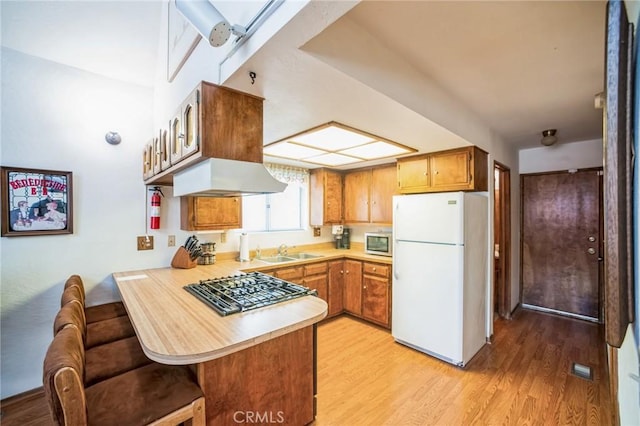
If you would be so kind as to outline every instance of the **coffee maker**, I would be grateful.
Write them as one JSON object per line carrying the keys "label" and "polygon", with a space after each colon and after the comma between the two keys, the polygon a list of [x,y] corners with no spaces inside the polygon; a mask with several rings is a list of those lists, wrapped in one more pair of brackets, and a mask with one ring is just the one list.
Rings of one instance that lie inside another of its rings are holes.
{"label": "coffee maker", "polygon": [[350,249],[350,228],[345,228],[341,225],[332,225],[332,232],[336,245],[335,244],[336,249]]}

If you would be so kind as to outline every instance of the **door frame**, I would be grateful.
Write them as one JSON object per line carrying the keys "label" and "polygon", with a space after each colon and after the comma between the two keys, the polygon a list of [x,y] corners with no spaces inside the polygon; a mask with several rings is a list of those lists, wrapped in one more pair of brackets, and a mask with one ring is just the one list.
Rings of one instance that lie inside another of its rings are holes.
{"label": "door frame", "polygon": [[[501,163],[494,160],[494,177],[497,170],[499,177],[498,186],[500,190],[499,196],[500,198],[500,225],[498,241],[494,240],[494,244],[499,244],[500,250],[500,254],[498,262],[500,269],[499,279],[497,283],[494,282],[493,300],[491,306],[491,313],[493,316],[493,308],[496,298],[498,303],[498,316],[505,319],[511,319],[512,312],[511,309],[511,220],[511,173],[510,168]],[[494,227],[496,207],[494,202]],[[494,263],[493,274],[495,278],[495,265]],[[494,181],[494,198],[496,185]]]}
{"label": "door frame", "polygon": [[[535,176],[566,173],[570,170],[564,169],[562,170],[520,174],[520,236],[519,285],[520,293],[519,302],[520,306],[524,306],[523,301],[524,291],[523,284],[523,251],[524,237],[524,211],[523,207],[524,197],[524,178],[527,176]],[[599,232],[599,259],[601,259],[604,253],[604,229],[604,225],[603,182],[603,167],[590,167],[584,168],[569,169],[576,172],[589,172],[591,171],[598,172],[599,180],[598,188],[599,210],[598,214]],[[601,272],[603,267],[603,262],[599,262],[598,273],[599,317],[595,322],[602,323],[605,319],[601,316],[604,303],[603,273]],[[588,318],[580,315],[574,315],[553,310],[548,310],[541,308],[539,310],[582,320],[593,321]]]}

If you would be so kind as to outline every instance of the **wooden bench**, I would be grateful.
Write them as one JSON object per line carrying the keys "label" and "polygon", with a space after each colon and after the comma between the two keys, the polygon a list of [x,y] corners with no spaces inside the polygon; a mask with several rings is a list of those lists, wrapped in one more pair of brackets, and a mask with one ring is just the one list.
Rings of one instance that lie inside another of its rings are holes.
{"label": "wooden bench", "polygon": [[54,321],[54,336],[67,326],[72,326],[78,329],[82,338],[85,352],[85,373],[83,380],[85,385],[89,386],[98,382],[146,365],[153,362],[145,354],[136,336],[124,338],[88,348],[84,343],[86,339],[86,326],[84,322],[84,311],[78,300],[72,300],[64,305],[59,311]]}
{"label": "wooden bench", "polygon": [[85,313],[86,323],[89,324],[122,316],[126,316],[128,315],[122,302],[114,302],[87,307],[86,304],[86,294],[82,279],[79,275],[74,274],[69,277],[65,283],[64,290],[65,290],[69,287],[74,286],[78,288],[82,303],[85,308]]}
{"label": "wooden bench", "polygon": [[96,383],[90,386],[84,385],[85,367],[85,352],[81,332],[76,326],[68,325],[57,332],[46,354],[43,367],[43,383],[46,397],[55,424],[69,426],[98,425],[102,426],[139,425],[176,425],[184,422],[196,426],[205,425],[204,397],[189,368],[180,366],[171,366],[155,363],[141,367]]}
{"label": "wooden bench", "polygon": [[83,337],[86,349],[107,343],[130,337],[135,336],[135,331],[129,319],[128,315],[114,317],[88,323],[86,320],[86,309],[84,305],[84,297],[81,290],[78,286],[72,285],[65,288],[61,297],[61,306],[63,307],[69,303],[76,302],[82,309],[82,321],[85,325],[83,332]]}

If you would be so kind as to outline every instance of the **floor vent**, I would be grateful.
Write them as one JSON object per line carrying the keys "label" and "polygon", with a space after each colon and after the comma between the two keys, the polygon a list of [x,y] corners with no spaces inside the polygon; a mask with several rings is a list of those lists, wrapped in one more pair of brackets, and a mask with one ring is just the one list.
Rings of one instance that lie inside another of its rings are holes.
{"label": "floor vent", "polygon": [[584,379],[592,381],[593,380],[593,376],[591,367],[577,363],[573,362],[571,368],[571,374]]}

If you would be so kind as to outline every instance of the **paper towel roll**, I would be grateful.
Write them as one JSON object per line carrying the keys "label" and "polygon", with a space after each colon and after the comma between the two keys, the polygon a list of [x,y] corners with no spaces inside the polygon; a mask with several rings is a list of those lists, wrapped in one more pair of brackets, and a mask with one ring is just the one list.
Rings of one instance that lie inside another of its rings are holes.
{"label": "paper towel roll", "polygon": [[240,252],[239,259],[241,262],[244,261],[249,261],[249,241],[248,236],[245,232],[240,235]]}

